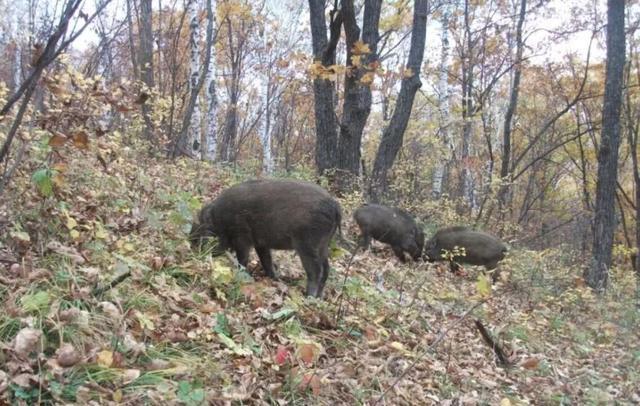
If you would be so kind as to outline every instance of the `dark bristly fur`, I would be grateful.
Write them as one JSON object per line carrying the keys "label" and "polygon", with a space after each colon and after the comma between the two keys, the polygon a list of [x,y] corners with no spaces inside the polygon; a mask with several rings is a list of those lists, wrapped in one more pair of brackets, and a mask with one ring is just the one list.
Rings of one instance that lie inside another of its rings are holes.
{"label": "dark bristly fur", "polygon": [[376,204],[366,204],[358,208],[354,213],[354,218],[360,229],[362,234],[362,244],[367,250],[372,238],[378,241],[391,245],[396,256],[403,262],[405,262],[405,253],[407,253],[415,260],[420,259],[424,244],[424,234],[421,228],[417,226],[416,222],[412,216],[404,210]]}
{"label": "dark bristly fur", "polygon": [[339,204],[322,188],[312,183],[290,180],[254,180],[239,184],[227,189],[216,199],[204,207],[199,214],[198,222],[193,225],[190,240],[196,247],[205,237],[216,237],[217,241],[216,253],[231,249],[235,251],[239,262],[243,266],[247,266],[250,249],[254,246],[267,277],[275,277],[270,250],[295,250],[300,257],[307,276],[307,295],[320,297],[329,273],[329,241],[340,226],[341,212]]}
{"label": "dark bristly fur", "polygon": [[[443,257],[443,250],[452,251],[457,247],[465,249],[465,256],[461,256],[455,257],[453,262],[463,263],[474,265],[482,265],[488,270],[495,269],[499,261],[504,259],[507,249],[506,245],[496,237],[481,231],[475,231],[467,227],[461,226],[456,226],[438,230],[435,234],[425,245],[425,256],[430,262],[446,260]],[[452,268],[455,268],[454,263],[452,263]]]}

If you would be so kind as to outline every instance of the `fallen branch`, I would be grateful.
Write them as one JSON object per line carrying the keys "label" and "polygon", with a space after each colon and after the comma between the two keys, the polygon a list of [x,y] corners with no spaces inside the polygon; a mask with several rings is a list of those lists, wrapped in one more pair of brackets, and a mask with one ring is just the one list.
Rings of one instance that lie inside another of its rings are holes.
{"label": "fallen branch", "polygon": [[97,287],[93,290],[92,294],[95,296],[98,296],[120,284],[130,276],[131,276],[131,271],[127,271],[114,279],[109,283],[101,287]]}
{"label": "fallen branch", "polygon": [[501,346],[494,340],[492,336],[486,328],[479,319],[475,319],[475,325],[477,329],[478,329],[486,344],[491,348],[492,348],[497,357],[498,363],[499,365],[507,367],[511,365],[509,360]]}
{"label": "fallen branch", "polygon": [[471,312],[486,302],[490,298],[486,298],[472,306],[455,321],[439,334],[434,341],[417,356],[414,360],[403,372],[380,396],[374,403],[373,405],[381,403],[387,393],[395,387],[417,363],[423,359],[426,354],[436,348],[439,343],[445,338],[449,331],[450,331],[463,321]]}

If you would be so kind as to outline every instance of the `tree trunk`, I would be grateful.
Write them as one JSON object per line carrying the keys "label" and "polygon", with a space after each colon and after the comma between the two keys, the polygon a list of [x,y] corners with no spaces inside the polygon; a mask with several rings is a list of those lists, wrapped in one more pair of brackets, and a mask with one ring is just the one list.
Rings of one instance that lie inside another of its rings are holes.
{"label": "tree trunk", "polygon": [[[337,167],[338,129],[338,124],[335,109],[335,84],[330,80],[318,77],[314,79],[314,106],[316,133],[315,160],[318,173],[323,176],[328,170]],[[342,22],[342,13],[338,9],[336,0],[330,15],[330,36],[327,40],[327,27],[325,17],[325,0],[309,0],[310,20],[314,61],[325,67],[334,65],[336,61],[336,47],[340,37]]]}
{"label": "tree trunk", "polygon": [[[366,75],[372,75],[375,70],[372,66],[377,62],[378,25],[381,11],[382,0],[365,0],[362,27],[362,35],[356,19],[353,0],[342,0],[342,14],[343,14],[347,53],[346,66],[343,111],[340,128],[337,168],[341,171],[342,184],[340,189],[347,190],[352,186],[351,180],[356,178],[360,173],[361,141],[364,128],[371,110],[372,100],[371,88]],[[369,52],[362,53],[355,48],[357,41],[361,41],[369,47]]]}
{"label": "tree trunk", "polygon": [[[193,114],[197,107],[199,94],[205,81],[206,74],[210,60],[210,53],[206,53],[204,61],[203,71],[195,75],[194,83],[190,84],[191,89],[187,105],[185,111],[181,128],[173,146],[172,155],[173,159],[180,154],[186,154],[193,157],[193,144],[189,145],[184,144],[191,142],[199,143],[200,138],[192,138],[188,136],[193,126]],[[212,0],[206,0],[207,16],[206,44],[213,43],[213,20],[211,4]],[[194,79],[193,74],[190,79]],[[199,131],[200,126],[196,127]],[[191,12],[191,10],[186,11]]]}
{"label": "tree trunk", "polygon": [[132,1],[126,1],[126,16],[128,29],[128,33],[129,51],[131,59],[132,67],[135,79],[140,77],[139,68],[136,55],[136,51],[134,43],[134,30],[132,12]]}
{"label": "tree trunk", "polygon": [[474,73],[473,48],[470,24],[469,9],[469,1],[466,0],[464,10],[464,41],[462,47],[461,63],[462,77],[461,85],[462,89],[462,117],[463,121],[462,136],[462,143],[458,165],[460,169],[456,191],[456,196],[458,199],[457,212],[462,213],[472,206],[471,174],[469,166],[470,145],[473,134],[473,126],[474,106],[473,99]]}
{"label": "tree trunk", "polygon": [[602,117],[602,128],[601,143],[598,155],[598,172],[596,188],[596,198],[594,224],[593,256],[590,266],[585,270],[584,277],[586,283],[596,291],[601,292],[606,288],[608,280],[608,271],[611,265],[613,241],[615,226],[615,208],[614,204],[617,175],[618,153],[620,138],[620,116],[622,92],[623,71],[625,60],[625,37],[624,0],[608,0],[607,25],[607,55],[605,89]]}
{"label": "tree trunk", "polygon": [[387,173],[392,166],[403,143],[403,138],[410,116],[415,95],[421,85],[420,74],[425,45],[427,16],[429,7],[428,0],[415,0],[410,50],[405,73],[401,83],[401,87],[392,117],[389,124],[384,130],[374,163],[369,190],[370,196],[373,201],[379,201],[388,189]]}
{"label": "tree trunk", "polygon": [[521,0],[518,20],[516,28],[516,54],[514,64],[513,79],[508,107],[505,115],[503,135],[503,152],[500,176],[503,183],[500,190],[498,197],[500,208],[502,209],[506,203],[510,182],[509,175],[511,171],[510,165],[511,151],[511,137],[513,116],[515,115],[517,108],[521,75],[521,66],[523,50],[523,45],[522,33],[526,12],[526,0]]}
{"label": "tree trunk", "polygon": [[16,92],[20,87],[22,80],[22,40],[23,31],[21,27],[23,23],[21,13],[22,11],[20,7],[18,2],[14,11],[15,14],[11,21],[13,26],[11,30],[11,35],[13,36],[14,50],[13,77],[13,91]]}
{"label": "tree trunk", "polygon": [[[139,57],[141,79],[147,89],[143,90],[149,95],[154,87],[153,53],[152,0],[140,0],[140,13],[139,36],[140,40]],[[146,139],[153,139],[153,123],[151,117],[151,107],[147,100],[142,106],[142,113],[145,124],[144,135]]]}
{"label": "tree trunk", "polygon": [[[215,161],[217,152],[217,110],[218,104],[216,90],[216,56],[215,41],[211,40],[207,45],[207,51],[209,55],[209,62],[205,79],[207,87],[206,102],[207,106],[206,131],[203,135],[201,153],[201,159],[211,161]],[[211,10],[207,11],[213,20],[209,22],[215,32],[217,30],[215,22],[217,5],[215,0],[211,0]]]}
{"label": "tree trunk", "polygon": [[188,10],[190,25],[190,74],[189,87],[191,95],[196,101],[191,113],[186,148],[191,156],[196,156],[201,147],[201,141],[200,137],[201,131],[201,121],[199,89],[197,85],[198,79],[200,72],[200,54],[199,50],[200,34],[200,24],[198,20],[199,0],[191,0],[188,4]]}
{"label": "tree trunk", "polygon": [[[443,4],[441,25],[442,23],[441,41],[442,45],[439,72],[438,90],[439,136],[442,142],[448,149],[450,154],[453,155],[453,144],[449,134],[450,108],[449,110],[450,95],[448,82],[449,70],[449,20],[451,16],[451,8],[447,3]],[[442,193],[443,186],[446,182],[446,166],[447,162],[453,156],[447,155],[439,159],[434,170],[432,186],[432,193],[434,198],[438,199]]]}

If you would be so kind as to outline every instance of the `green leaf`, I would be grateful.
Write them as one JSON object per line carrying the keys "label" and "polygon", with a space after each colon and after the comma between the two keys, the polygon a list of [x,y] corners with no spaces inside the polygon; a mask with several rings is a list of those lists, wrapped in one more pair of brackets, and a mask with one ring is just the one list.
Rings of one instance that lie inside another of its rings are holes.
{"label": "green leaf", "polygon": [[38,170],[34,172],[32,176],[32,180],[35,184],[39,191],[44,197],[48,197],[52,195],[53,191],[53,184],[52,180],[53,174],[51,170],[47,168],[43,168]]}
{"label": "green leaf", "polygon": [[34,293],[23,296],[20,300],[23,309],[28,312],[42,312],[46,311],[49,305],[50,300],[50,296],[48,292],[44,291],[39,291]]}
{"label": "green leaf", "polygon": [[242,347],[230,338],[222,334],[218,333],[217,335],[221,342],[223,344],[231,350],[237,355],[243,356],[247,356],[252,355],[252,352]]}
{"label": "green leaf", "polygon": [[269,320],[276,320],[283,319],[289,316],[294,313],[295,313],[295,310],[291,308],[284,308],[274,313],[267,313],[263,315],[263,317]]}
{"label": "green leaf", "polygon": [[203,388],[196,387],[187,381],[181,381],[179,384],[177,394],[179,400],[190,406],[193,405],[198,405],[203,403],[205,399],[205,394]]}
{"label": "green leaf", "polygon": [[229,322],[225,314],[223,313],[218,313],[216,316],[216,324],[214,328],[213,329],[216,333],[226,335],[224,336],[231,337]]}
{"label": "green leaf", "polygon": [[478,277],[478,279],[476,283],[476,287],[478,294],[482,297],[487,297],[491,295],[491,284],[488,278],[485,274],[480,273]]}

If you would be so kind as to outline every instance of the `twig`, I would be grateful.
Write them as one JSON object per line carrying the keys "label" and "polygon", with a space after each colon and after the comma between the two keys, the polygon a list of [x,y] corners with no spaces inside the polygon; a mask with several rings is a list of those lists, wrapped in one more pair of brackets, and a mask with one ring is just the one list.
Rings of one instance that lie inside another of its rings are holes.
{"label": "twig", "polygon": [[490,348],[492,348],[498,359],[498,364],[502,366],[510,366],[511,364],[508,359],[508,358],[501,347],[493,338],[489,332],[479,319],[475,319],[475,326],[479,331],[485,342]]}
{"label": "twig", "polygon": [[474,310],[486,302],[490,298],[485,298],[468,309],[462,316],[452,323],[444,330],[440,333],[434,341],[417,356],[414,360],[392,384],[386,389],[374,403],[373,405],[381,403],[387,393],[395,387],[405,376],[426,354],[432,350],[445,338],[449,331],[450,331],[459,324]]}
{"label": "twig", "polygon": [[93,291],[92,293],[94,296],[98,296],[111,289],[119,284],[129,277],[131,275],[131,271],[127,271],[114,279],[109,283],[108,284],[101,287],[96,287]]}
{"label": "twig", "polygon": [[338,305],[338,309],[336,313],[335,322],[337,324],[342,312],[342,304],[344,296],[344,292],[346,284],[347,277],[349,276],[349,271],[352,264],[354,258],[358,250],[359,246],[357,244],[356,247],[352,249],[351,255],[348,262],[344,272],[344,276],[341,291],[339,297]]}

